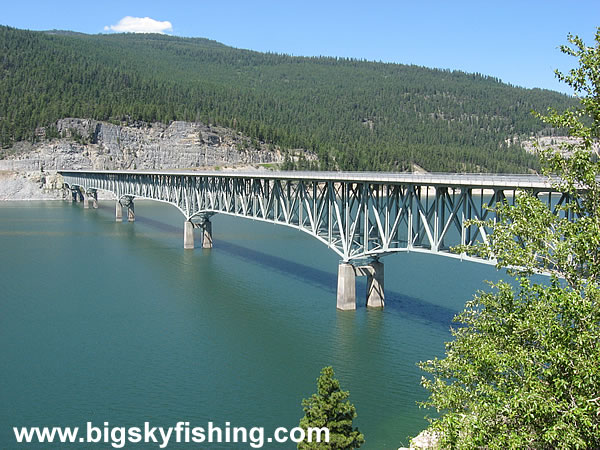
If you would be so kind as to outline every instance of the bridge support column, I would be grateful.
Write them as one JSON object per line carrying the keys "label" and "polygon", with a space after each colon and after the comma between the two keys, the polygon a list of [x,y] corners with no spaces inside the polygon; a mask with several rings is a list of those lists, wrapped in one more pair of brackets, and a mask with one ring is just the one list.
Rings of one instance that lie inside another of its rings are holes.
{"label": "bridge support column", "polygon": [[192,221],[187,219],[184,223],[184,249],[193,249],[194,247],[194,225]]}
{"label": "bridge support column", "polygon": [[370,270],[367,276],[367,293],[366,306],[373,308],[384,308],[384,265],[379,261],[375,261],[368,266]]}
{"label": "bridge support column", "polygon": [[370,308],[384,308],[384,265],[380,261],[376,260],[366,265],[360,266],[355,266],[349,263],[340,263],[338,271],[337,308],[341,310],[352,310],[356,309],[356,276],[367,276],[366,306]]}
{"label": "bridge support column", "polygon": [[117,200],[116,203],[115,214],[115,218],[116,222],[122,222],[123,220],[123,212],[122,210],[123,206],[120,201],[121,200]]}
{"label": "bridge support column", "polygon": [[355,273],[355,269],[353,265],[346,262],[339,263],[338,272],[337,301],[337,309],[342,310],[356,310],[356,292]]}
{"label": "bridge support column", "polygon": [[206,249],[210,249],[213,245],[212,240],[212,223],[207,219],[206,218],[203,224],[202,223],[203,233],[202,248]]}
{"label": "bridge support column", "polygon": [[98,209],[98,197],[97,190],[95,189],[89,191],[89,199],[91,200],[92,206],[94,209]]}
{"label": "bridge support column", "polygon": [[127,210],[128,222],[134,222],[135,220],[134,206],[133,199],[132,199],[127,206]]}
{"label": "bridge support column", "polygon": [[134,201],[134,197],[132,196],[126,195],[117,200],[115,208],[115,220],[118,222],[122,222],[123,218],[123,213],[122,208],[125,207],[127,208],[127,217],[129,222],[135,222]]}
{"label": "bridge support column", "polygon": [[212,224],[208,218],[213,214],[202,214],[200,217],[200,221],[196,223],[192,222],[191,218],[184,222],[184,249],[193,249],[195,245],[194,242],[194,228],[202,228],[201,244],[203,249],[209,249],[213,247],[212,234]]}
{"label": "bridge support column", "polygon": [[84,209],[88,209],[89,207],[89,196],[88,194],[84,189],[81,195],[82,195],[83,200],[83,207]]}
{"label": "bridge support column", "polygon": [[63,199],[67,200],[65,201],[73,202],[73,194],[71,188],[67,185],[65,184],[63,187]]}

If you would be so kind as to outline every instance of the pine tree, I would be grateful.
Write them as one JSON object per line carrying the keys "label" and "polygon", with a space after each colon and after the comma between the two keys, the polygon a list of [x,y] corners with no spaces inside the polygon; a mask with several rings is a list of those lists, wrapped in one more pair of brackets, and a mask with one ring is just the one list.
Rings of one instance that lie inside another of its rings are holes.
{"label": "pine tree", "polygon": [[362,433],[352,426],[353,419],[357,417],[355,406],[348,401],[349,391],[341,391],[339,381],[334,378],[334,372],[331,366],[321,369],[321,374],[317,380],[317,393],[312,395],[309,399],[303,399],[302,404],[305,415],[300,421],[299,426],[306,431],[310,428],[318,428],[327,427],[329,431],[329,443],[321,443],[305,441],[298,443],[298,448],[303,450],[314,449],[350,449],[359,448],[365,441]]}
{"label": "pine tree", "polygon": [[[535,157],[515,145],[508,148],[503,143],[518,137],[525,139],[533,133],[551,135],[554,131],[530,115],[531,110],[544,110],[549,106],[562,110],[577,106],[575,98],[545,90],[528,90],[505,85],[490,77],[399,65],[330,58],[307,58],[265,54],[231,48],[199,39],[132,35],[61,35],[0,27],[0,145],[7,148],[21,140],[35,140],[35,128],[49,126],[67,116],[114,122],[198,120],[208,124],[231,127],[257,142],[267,142],[296,153],[302,149],[318,154],[323,168],[334,170],[406,170],[416,164],[428,171],[526,172],[540,168]],[[299,168],[303,161],[291,162],[289,169]]]}

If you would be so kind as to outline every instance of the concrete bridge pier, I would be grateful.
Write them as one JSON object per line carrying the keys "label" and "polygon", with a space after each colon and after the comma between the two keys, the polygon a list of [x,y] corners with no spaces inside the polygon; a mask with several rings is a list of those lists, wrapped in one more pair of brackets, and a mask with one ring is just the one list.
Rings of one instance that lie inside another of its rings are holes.
{"label": "concrete bridge pier", "polygon": [[212,248],[212,225],[208,217],[204,217],[201,222],[195,223],[190,219],[186,220],[184,223],[184,249],[193,249],[195,244],[194,243],[194,228],[202,228],[202,248],[207,249]]}
{"label": "concrete bridge pier", "polygon": [[[116,209],[116,221],[122,221],[122,210],[119,210],[119,205],[123,206],[127,208],[127,214],[129,222],[135,222],[134,201],[134,196],[129,195],[125,195],[120,198],[117,202]],[[121,218],[121,220],[118,219]]]}
{"label": "concrete bridge pier", "polygon": [[78,188],[80,187],[72,187],[71,190],[71,198],[72,202],[78,202],[83,201],[83,197],[80,189]]}
{"label": "concrete bridge pier", "polygon": [[74,197],[72,189],[65,183],[63,186],[63,199],[65,199],[67,201],[72,202],[74,201]]}
{"label": "concrete bridge pier", "polygon": [[195,224],[190,220],[186,220],[184,223],[184,249],[194,249],[194,232]]}
{"label": "concrete bridge pier", "polygon": [[208,218],[207,217],[201,225],[203,232],[202,248],[206,249],[210,249],[213,245],[212,240],[212,224]]}
{"label": "concrete bridge pier", "polygon": [[356,294],[355,269],[353,265],[347,262],[343,262],[339,264],[338,271],[337,302],[337,309],[342,310],[356,310]]}
{"label": "concrete bridge pier", "polygon": [[98,199],[97,190],[92,188],[93,189],[88,189],[85,193],[84,202],[85,200],[84,208],[89,208],[89,203],[91,203],[92,207],[92,208],[97,209],[98,207]]}
{"label": "concrete bridge pier", "polygon": [[123,220],[123,210],[122,212],[123,206],[120,201],[119,198],[116,202],[115,214],[116,222],[122,222]]}
{"label": "concrete bridge pier", "polygon": [[81,194],[83,199],[83,208],[85,209],[89,209],[89,196],[87,191],[86,190],[82,190]]}
{"label": "concrete bridge pier", "polygon": [[127,206],[127,222],[135,222],[135,211],[133,208],[133,201],[128,204]]}
{"label": "concrete bridge pier", "polygon": [[129,222],[134,222],[135,220],[134,204],[132,200],[127,206],[128,223]]}
{"label": "concrete bridge pier", "polygon": [[370,264],[358,270],[364,270],[367,280],[366,306],[372,308],[384,308],[384,264],[377,259]]}
{"label": "concrete bridge pier", "polygon": [[338,271],[337,309],[344,310],[356,310],[356,276],[367,276],[366,306],[370,308],[384,308],[384,264],[378,260],[375,260],[366,265],[356,266],[348,262],[343,262],[339,264]]}

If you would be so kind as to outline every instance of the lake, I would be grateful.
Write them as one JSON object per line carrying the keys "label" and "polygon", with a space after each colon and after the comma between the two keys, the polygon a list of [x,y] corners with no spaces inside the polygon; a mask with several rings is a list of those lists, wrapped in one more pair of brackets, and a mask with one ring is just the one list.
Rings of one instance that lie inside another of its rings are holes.
{"label": "lake", "polygon": [[[220,215],[212,217],[214,249],[183,251],[183,215],[167,204],[136,201],[136,223],[114,222],[114,202],[105,201],[95,210],[65,202],[0,202],[0,356],[0,448],[17,448],[12,426],[85,426],[87,421],[114,426],[173,426],[179,421],[189,421],[192,426],[221,425],[265,427],[267,434],[279,426],[293,428],[303,415],[301,401],[316,391],[316,380],[322,367],[331,365],[359,415],[354,424],[365,434],[365,449],[396,449],[426,427],[425,412],[415,404],[426,397],[417,363],[443,354],[453,316],[477,290],[487,288],[483,280],[500,278],[494,267],[413,252],[384,257],[386,303],[385,310],[369,310],[364,307],[365,278],[357,278],[357,311],[336,311],[337,255],[315,239],[291,228]],[[213,448],[237,448],[233,445],[214,444]],[[296,448],[289,443],[266,447]],[[96,444],[90,448],[111,448],[109,444]]]}

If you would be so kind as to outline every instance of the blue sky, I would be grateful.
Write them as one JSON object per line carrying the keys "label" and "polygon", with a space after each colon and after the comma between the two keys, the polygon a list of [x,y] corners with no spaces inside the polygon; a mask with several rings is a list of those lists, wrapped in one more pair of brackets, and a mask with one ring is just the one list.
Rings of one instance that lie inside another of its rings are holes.
{"label": "blue sky", "polygon": [[518,86],[547,88],[572,93],[569,89],[554,78],[553,69],[565,71],[575,66],[575,59],[559,53],[558,45],[566,43],[567,33],[579,34],[590,46],[600,22],[600,0],[563,1],[545,0],[498,1],[478,0],[416,1],[392,0],[346,1],[225,0],[113,1],[92,2],[66,0],[62,1],[2,0],[0,11],[0,24],[32,30],[65,29],[93,34],[103,33],[127,16],[171,23],[167,34],[188,37],[206,37],[235,47],[305,56],[320,55],[354,57],[363,59],[454,69],[491,75]]}

